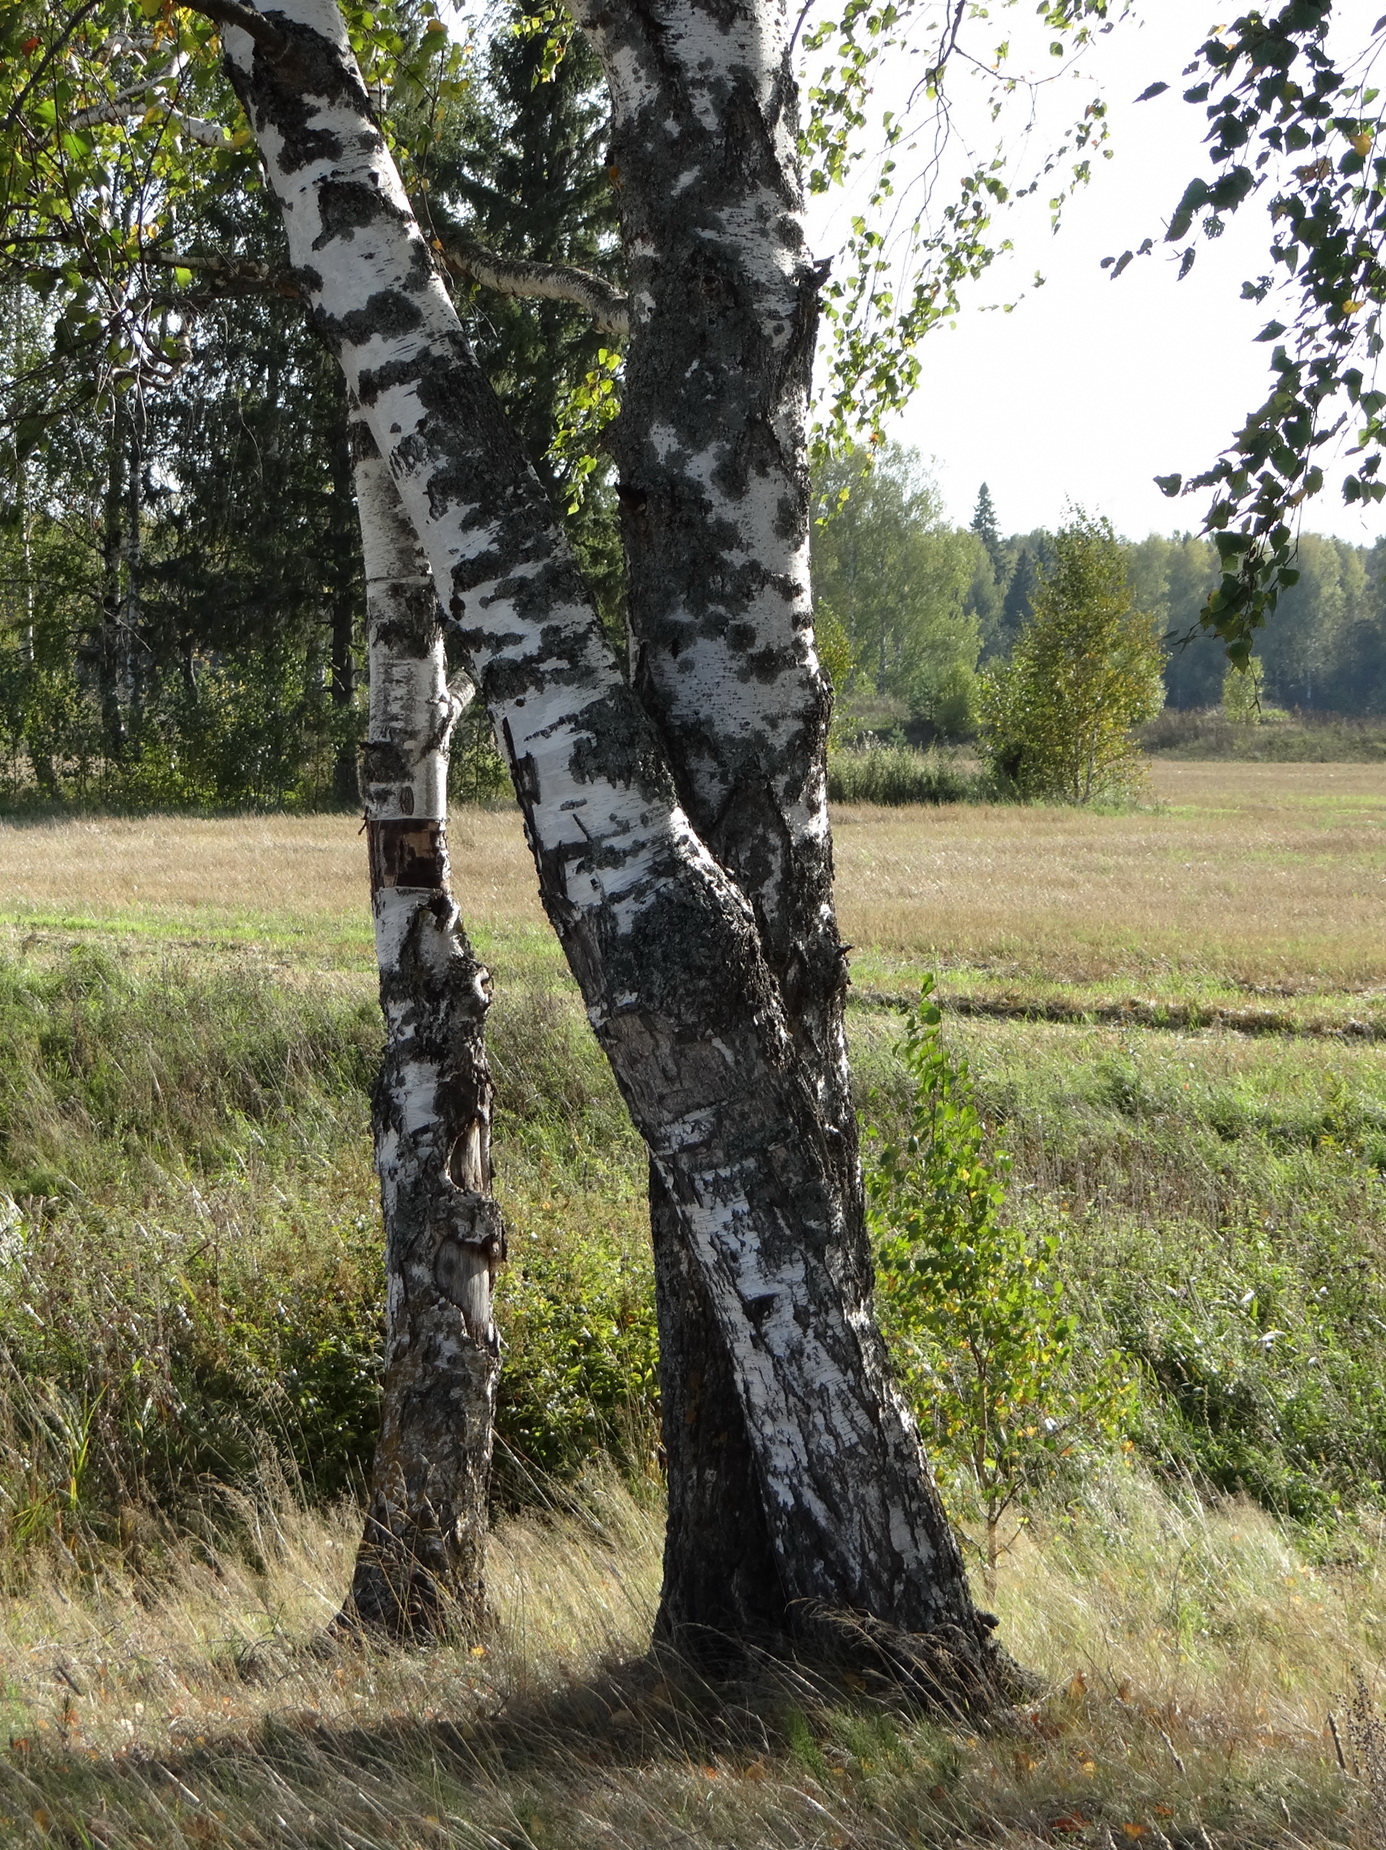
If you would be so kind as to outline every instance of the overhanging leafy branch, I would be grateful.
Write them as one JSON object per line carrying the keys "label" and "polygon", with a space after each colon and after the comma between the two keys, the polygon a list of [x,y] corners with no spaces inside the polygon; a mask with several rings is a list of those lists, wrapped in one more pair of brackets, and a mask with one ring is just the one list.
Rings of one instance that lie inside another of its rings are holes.
{"label": "overhanging leafy branch", "polygon": [[[1368,43],[1350,63],[1337,57],[1328,44],[1332,0],[1293,0],[1276,14],[1246,13],[1204,44],[1184,74],[1198,79],[1184,94],[1188,102],[1207,105],[1212,177],[1190,181],[1169,224],[1167,242],[1220,235],[1226,216],[1257,197],[1267,205],[1272,228],[1271,271],[1244,283],[1242,297],[1259,303],[1279,289],[1288,299],[1284,320],[1272,319],[1257,338],[1272,344],[1272,390],[1212,467],[1186,483],[1178,474],[1156,479],[1170,496],[1212,487],[1215,493],[1206,521],[1222,562],[1222,576],[1202,619],[1226,641],[1232,661],[1246,663],[1254,631],[1297,578],[1294,562],[1299,508],[1324,485],[1324,449],[1356,423],[1341,491],[1347,504],[1379,501],[1386,492],[1380,473],[1386,430],[1386,396],[1376,385],[1386,287],[1386,150],[1377,152],[1383,115],[1369,77],[1386,22],[1378,19]],[[1197,245],[1192,239],[1180,253],[1180,276],[1193,266]]]}

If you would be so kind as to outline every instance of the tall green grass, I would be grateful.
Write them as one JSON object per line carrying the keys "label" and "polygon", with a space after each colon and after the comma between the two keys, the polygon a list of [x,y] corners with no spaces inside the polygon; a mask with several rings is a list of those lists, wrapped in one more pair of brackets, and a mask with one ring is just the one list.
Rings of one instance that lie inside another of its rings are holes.
{"label": "tall green grass", "polygon": [[828,792],[831,802],[891,806],[950,803],[985,800],[986,786],[982,774],[966,770],[935,753],[922,753],[903,746],[876,746],[867,748],[834,750],[828,758]]}
{"label": "tall green grass", "polygon": [[[1382,1505],[1386,1489],[1386,1058],[1375,1048],[1304,1040],[954,1021],[947,1038],[969,1056],[984,1117],[1014,1156],[1010,1209],[1037,1232],[1057,1234],[1068,1293],[1094,1357],[1119,1347],[1139,1365],[1140,1396],[1131,1438],[1154,1470],[1220,1491],[1249,1494],[1277,1513],[1320,1526],[1355,1504]],[[859,1019],[855,1061],[869,1116],[894,1135],[907,1107],[907,1086],[893,1051],[898,1019],[873,1015]]]}
{"label": "tall green grass", "polygon": [[[368,1110],[381,1029],[369,989],[303,973],[282,980],[248,957],[135,964],[83,949],[0,961],[0,1575],[17,1575],[36,1550],[155,1556],[222,1491],[327,1502],[359,1483],[374,1441],[382,1277]],[[1062,1275],[1093,1364],[1115,1345],[1136,1362],[1141,1391],[1130,1437],[1151,1468],[1173,1480],[1238,1493],[1332,1536],[1344,1510],[1386,1501],[1386,1055],[1367,1044],[952,1020],[946,1034],[970,1058],[983,1118],[1014,1156],[1009,1211],[1038,1234],[1058,1234]],[[657,1450],[656,1350],[641,1150],[574,996],[524,972],[501,984],[490,1036],[498,1086],[497,1179],[512,1238],[497,1305],[506,1344],[496,1494],[521,1506],[541,1479],[578,1472],[600,1457],[643,1473]],[[898,1127],[909,1091],[896,1051],[898,1016],[855,1011],[854,1058],[863,1111],[886,1135]],[[1094,1461],[1071,1461],[1072,1495]]]}
{"label": "tall green grass", "polygon": [[[152,1547],[219,1483],[279,1496],[287,1479],[309,1500],[333,1499],[362,1477],[375,1437],[383,1279],[379,1214],[371,1163],[369,1096],[380,1051],[379,1013],[369,995],[274,979],[250,961],[177,959],[137,969],[85,946],[52,961],[0,961],[0,1564],[32,1545]],[[503,1277],[500,1308],[511,1355],[499,1417],[500,1489],[520,1499],[534,1472],[573,1470],[593,1454],[648,1452],[653,1428],[654,1330],[637,1152],[619,1100],[582,1020],[541,987],[521,988],[493,1012],[492,1052],[502,1097],[496,1136],[515,1259]]]}

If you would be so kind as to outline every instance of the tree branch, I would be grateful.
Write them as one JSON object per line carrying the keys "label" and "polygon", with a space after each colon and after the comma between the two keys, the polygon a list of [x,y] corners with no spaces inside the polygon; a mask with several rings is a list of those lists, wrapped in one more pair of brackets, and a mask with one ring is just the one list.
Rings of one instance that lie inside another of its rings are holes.
{"label": "tree branch", "polygon": [[255,7],[243,4],[241,0],[180,0],[188,9],[197,11],[221,26],[232,26],[244,31],[273,58],[281,57],[287,50],[287,42],[282,35]]}
{"label": "tree branch", "polygon": [[148,251],[140,254],[144,263],[166,269],[187,269],[205,282],[214,293],[224,296],[264,295],[302,302],[305,300],[302,289],[288,271],[273,269],[269,264],[256,260],[238,260],[215,253],[183,253],[164,251]]}
{"label": "tree branch", "polygon": [[[238,261],[215,254],[193,254],[147,249],[139,251],[133,263],[151,270],[192,272],[204,286],[199,292],[151,297],[156,306],[198,308],[222,300],[249,297],[274,297],[304,303],[303,292],[291,274],[255,260]],[[51,277],[56,283],[75,271],[85,277],[102,279],[107,273],[93,263],[69,260],[59,265],[36,266],[32,261],[22,266],[22,275]],[[9,270],[0,266],[0,284],[8,280]]]}
{"label": "tree branch", "polygon": [[594,274],[573,266],[503,256],[469,240],[459,232],[445,226],[434,229],[435,246],[449,272],[507,296],[568,301],[587,311],[598,329],[620,336],[629,333],[628,303],[625,294]]}
{"label": "tree branch", "polygon": [[[78,112],[72,119],[72,126],[77,129],[99,125],[112,125],[128,121],[142,112],[137,105],[150,94],[149,86],[113,98]],[[212,147],[230,146],[229,132],[220,124],[182,112],[166,103],[163,108],[168,121],[201,145]]]}

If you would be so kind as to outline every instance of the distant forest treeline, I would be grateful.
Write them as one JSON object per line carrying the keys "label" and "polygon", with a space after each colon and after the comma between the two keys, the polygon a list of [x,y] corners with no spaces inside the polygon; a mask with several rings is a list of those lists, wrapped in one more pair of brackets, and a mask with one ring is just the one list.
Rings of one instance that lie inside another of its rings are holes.
{"label": "distant forest treeline", "polygon": [[[858,458],[845,458],[825,471],[819,485],[824,519],[815,541],[814,576],[818,630],[851,722],[877,734],[894,726],[916,742],[968,736],[974,722],[977,671],[1010,654],[1039,577],[1052,563],[1052,538],[1044,531],[1003,536],[989,490],[982,487],[971,527],[958,530],[946,521],[937,489],[912,453],[889,449],[865,477]],[[1269,706],[1351,716],[1386,715],[1386,541],[1369,548],[1308,533],[1299,542],[1300,583],[1285,594],[1256,644],[1263,671],[1261,697]],[[1191,535],[1153,536],[1122,545],[1137,606],[1153,615],[1166,641],[1165,687],[1168,706],[1186,711],[1219,704],[1227,665],[1222,643],[1199,627],[1199,613],[1219,574],[1212,542]]]}
{"label": "distant forest treeline", "polygon": [[[355,802],[355,753],[363,722],[362,581],[340,382],[299,319],[268,302],[229,302],[204,324],[198,353],[165,391],[120,400],[97,416],[54,420],[13,446],[0,490],[0,804],[235,807]],[[911,453],[888,448],[868,475],[849,456],[821,474],[814,562],[818,640],[839,692],[838,739],[858,734],[961,741],[976,731],[978,673],[1010,651],[1051,553],[1045,532],[1004,536],[985,490],[969,529],[946,522],[937,490]],[[1300,543],[1301,578],[1262,635],[1263,698],[1277,706],[1350,715],[1386,714],[1386,552],[1310,535]],[[1220,700],[1225,663],[1220,644],[1198,630],[1198,613],[1217,572],[1212,545],[1195,537],[1148,538],[1124,547],[1134,593],[1172,641],[1165,677],[1171,707],[1212,707]],[[596,481],[573,520],[574,538],[618,619],[614,494]],[[471,715],[458,753],[457,794],[490,796],[508,787],[481,714]],[[11,298],[5,331],[12,369],[40,338],[35,307]]]}

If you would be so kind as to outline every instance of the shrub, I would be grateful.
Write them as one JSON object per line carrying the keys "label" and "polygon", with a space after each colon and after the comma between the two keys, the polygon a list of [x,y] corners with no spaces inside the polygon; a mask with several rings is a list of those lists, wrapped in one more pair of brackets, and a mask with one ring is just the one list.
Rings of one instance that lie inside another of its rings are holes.
{"label": "shrub", "polygon": [[979,799],[981,793],[977,776],[936,755],[920,753],[903,746],[876,746],[862,749],[831,751],[828,760],[828,792],[831,802],[893,806],[953,803]]}
{"label": "shrub", "polygon": [[981,1511],[988,1577],[995,1573],[1002,1519],[1015,1501],[1050,1476],[1056,1461],[1082,1440],[1110,1443],[1119,1436],[1131,1413],[1135,1383],[1118,1356],[1087,1367],[1056,1270],[1058,1235],[1030,1235],[1003,1219],[1006,1154],[988,1154],[967,1065],[950,1057],[940,1041],[941,1016],[926,979],[919,1006],[907,1017],[902,1057],[913,1088],[907,1136],[880,1147],[867,1179],[882,1329],[894,1352],[901,1380],[945,1473]]}
{"label": "shrub", "polygon": [[1108,522],[1079,514],[1054,537],[1055,563],[1041,578],[1010,660],[983,678],[981,705],[985,746],[996,783],[1025,799],[1053,799],[1075,803],[1126,793],[1139,780],[1141,755],[1131,732],[1161,709],[1163,655],[1153,619],[1135,611],[1121,550]]}

